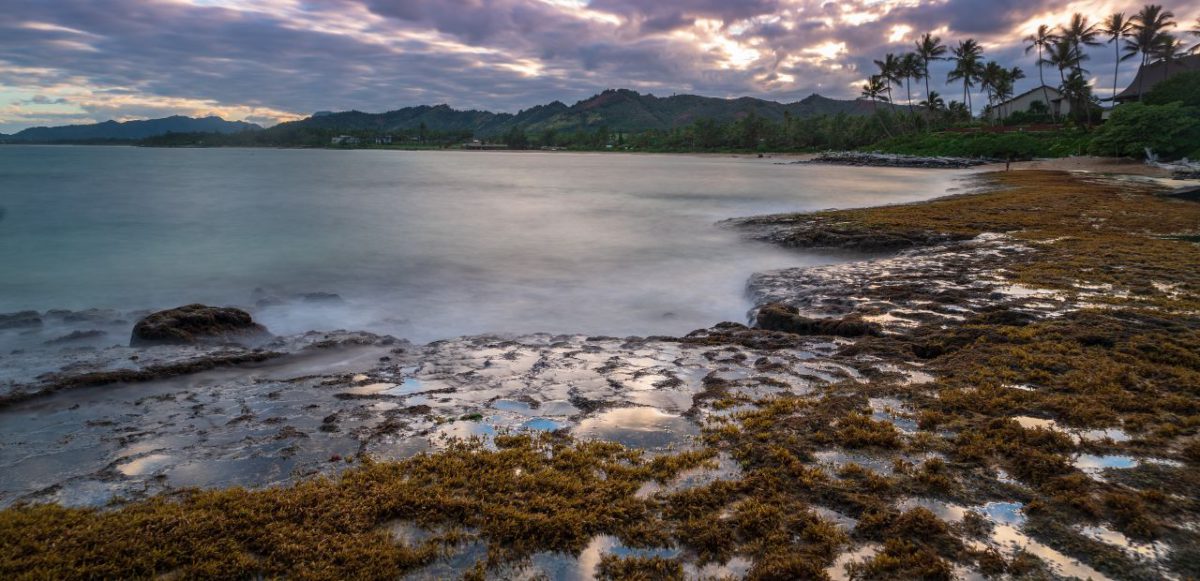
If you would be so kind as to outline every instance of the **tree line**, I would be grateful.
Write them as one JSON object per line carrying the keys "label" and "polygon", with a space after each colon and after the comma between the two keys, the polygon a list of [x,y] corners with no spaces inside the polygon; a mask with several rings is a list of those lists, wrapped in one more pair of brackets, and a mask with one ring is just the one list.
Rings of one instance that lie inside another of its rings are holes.
{"label": "tree line", "polygon": [[[1043,102],[1050,103],[1045,77],[1047,68],[1058,72],[1057,87],[1069,104],[1076,121],[1091,122],[1098,105],[1084,63],[1090,59],[1087,48],[1112,44],[1116,58],[1112,94],[1116,95],[1121,62],[1137,59],[1142,67],[1159,61],[1168,67],[1200,48],[1200,44],[1191,46],[1168,30],[1178,26],[1173,13],[1159,5],[1147,4],[1131,16],[1117,11],[1094,24],[1082,13],[1074,13],[1067,23],[1056,26],[1044,24],[1024,39],[1026,54],[1035,53],[1039,81],[1043,89]],[[946,45],[939,36],[926,32],[915,42],[914,50],[901,54],[889,53],[874,62],[879,71],[862,84],[861,96],[875,102],[894,102],[892,87],[905,90],[907,107],[913,113],[912,81],[925,81],[925,97],[917,106],[927,115],[973,116],[972,89],[979,88],[987,97],[984,113],[1003,119],[1017,112],[1004,110],[1001,104],[1012,98],[1016,81],[1027,77],[1020,66],[1009,67],[985,58],[982,46],[973,37],[962,40],[953,46]],[[930,65],[937,61],[950,61],[953,65],[946,78],[946,84],[962,85],[962,100],[946,102],[930,85]],[[1055,121],[1060,121],[1057,111],[1048,110],[1043,113]],[[1190,34],[1200,36],[1199,18]]]}

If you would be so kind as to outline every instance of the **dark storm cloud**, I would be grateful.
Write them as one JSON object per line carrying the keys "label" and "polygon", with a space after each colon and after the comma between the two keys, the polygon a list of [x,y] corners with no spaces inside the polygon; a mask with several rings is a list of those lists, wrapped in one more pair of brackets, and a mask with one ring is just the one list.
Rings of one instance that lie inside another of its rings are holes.
{"label": "dark storm cloud", "polygon": [[[842,98],[857,96],[856,83],[875,69],[872,60],[887,52],[906,52],[921,31],[943,28],[947,45],[971,34],[987,44],[989,57],[1024,67],[1030,79],[1037,78],[1033,60],[1021,51],[1019,27],[1035,15],[1060,8],[1047,0],[957,0],[910,3],[809,0],[679,0],[592,0],[586,7],[573,0],[54,0],[7,0],[0,26],[0,98],[14,106],[0,108],[0,132],[53,115],[127,116],[224,107],[260,121],[322,109],[384,110],[425,103],[512,111],[556,99],[571,102],[612,86],[661,93],[684,91],[720,96],[754,95],[786,101],[815,92]],[[1112,51],[1095,49],[1088,66],[1101,75],[1099,87],[1111,86]],[[946,65],[936,65],[934,89],[952,95],[955,88],[940,86]],[[1175,8],[1180,21],[1191,21],[1200,10]],[[912,28],[902,39],[890,40],[897,26]],[[829,54],[840,42],[846,51]]]}

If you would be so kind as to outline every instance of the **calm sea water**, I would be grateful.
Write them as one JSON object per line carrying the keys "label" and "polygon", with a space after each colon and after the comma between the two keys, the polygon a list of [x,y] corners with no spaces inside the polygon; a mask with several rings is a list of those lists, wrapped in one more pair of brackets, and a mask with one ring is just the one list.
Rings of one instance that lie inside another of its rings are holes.
{"label": "calm sea water", "polygon": [[0,146],[0,312],[102,307],[126,310],[168,307],[192,302],[254,306],[256,287],[278,298],[313,292],[338,293],[344,303],[318,304],[295,301],[255,310],[255,316],[277,334],[336,328],[376,330],[419,341],[485,332],[573,332],[616,335],[679,334],[724,320],[744,320],[748,305],[743,292],[747,276],[758,270],[834,262],[845,256],[785,250],[743,240],[713,224],[724,218],[774,212],[906,202],[944,194],[962,172],[777,165],[772,159],[664,155],[428,152]]}

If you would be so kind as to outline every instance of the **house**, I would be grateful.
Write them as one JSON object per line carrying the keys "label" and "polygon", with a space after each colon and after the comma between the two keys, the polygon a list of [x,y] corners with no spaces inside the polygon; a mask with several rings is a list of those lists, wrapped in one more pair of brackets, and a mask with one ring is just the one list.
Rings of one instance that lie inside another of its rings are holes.
{"label": "house", "polygon": [[1128,88],[1111,98],[1118,104],[1140,100],[1141,94],[1148,92],[1157,84],[1169,77],[1183,72],[1200,71],[1200,54],[1186,56],[1177,60],[1173,60],[1169,63],[1161,60],[1139,68],[1137,74]]}
{"label": "house", "polygon": [[1035,103],[1040,103],[1044,106],[1046,111],[1057,117],[1068,116],[1071,111],[1071,104],[1058,89],[1048,86],[1039,86],[998,104],[985,111],[984,116],[991,120],[1004,119],[1017,112],[1029,111]]}
{"label": "house", "polygon": [[374,137],[374,143],[378,145],[390,145],[393,141],[393,137],[390,135],[381,135]]}
{"label": "house", "polygon": [[349,145],[347,146],[359,145],[361,140],[357,137],[346,135],[339,135],[331,139],[331,144],[334,145]]}

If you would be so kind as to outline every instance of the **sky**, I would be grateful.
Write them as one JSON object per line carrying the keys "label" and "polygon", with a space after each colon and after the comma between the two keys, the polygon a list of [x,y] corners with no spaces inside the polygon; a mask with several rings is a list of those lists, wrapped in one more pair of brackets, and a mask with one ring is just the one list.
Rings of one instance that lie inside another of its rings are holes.
{"label": "sky", "polygon": [[[608,88],[626,88],[661,96],[684,93],[721,97],[754,96],[788,103],[815,93],[834,98],[855,98],[864,79],[876,71],[872,61],[889,52],[908,52],[922,32],[933,32],[949,45],[970,36],[982,44],[987,58],[1026,70],[1017,92],[1037,86],[1036,60],[1024,52],[1022,39],[1040,24],[1064,24],[1072,12],[1082,12],[1094,22],[1115,11],[1135,12],[1141,5],[1132,2],[1037,0],[127,0],[0,0],[0,134],[28,127],[184,115],[215,115],[267,125],[305,117],[318,110],[383,111],[423,104],[513,112],[557,100],[570,104]],[[1112,44],[1090,49],[1089,68],[1101,98],[1112,93],[1114,55]],[[1184,37],[1200,16],[1200,2],[1165,4],[1175,13]],[[945,85],[946,63],[934,67],[930,87],[948,99],[962,99],[961,87]],[[1127,84],[1137,67],[1126,61],[1117,84]],[[913,87],[915,102],[924,97],[922,83]],[[898,102],[905,102],[904,90],[895,89]]]}

